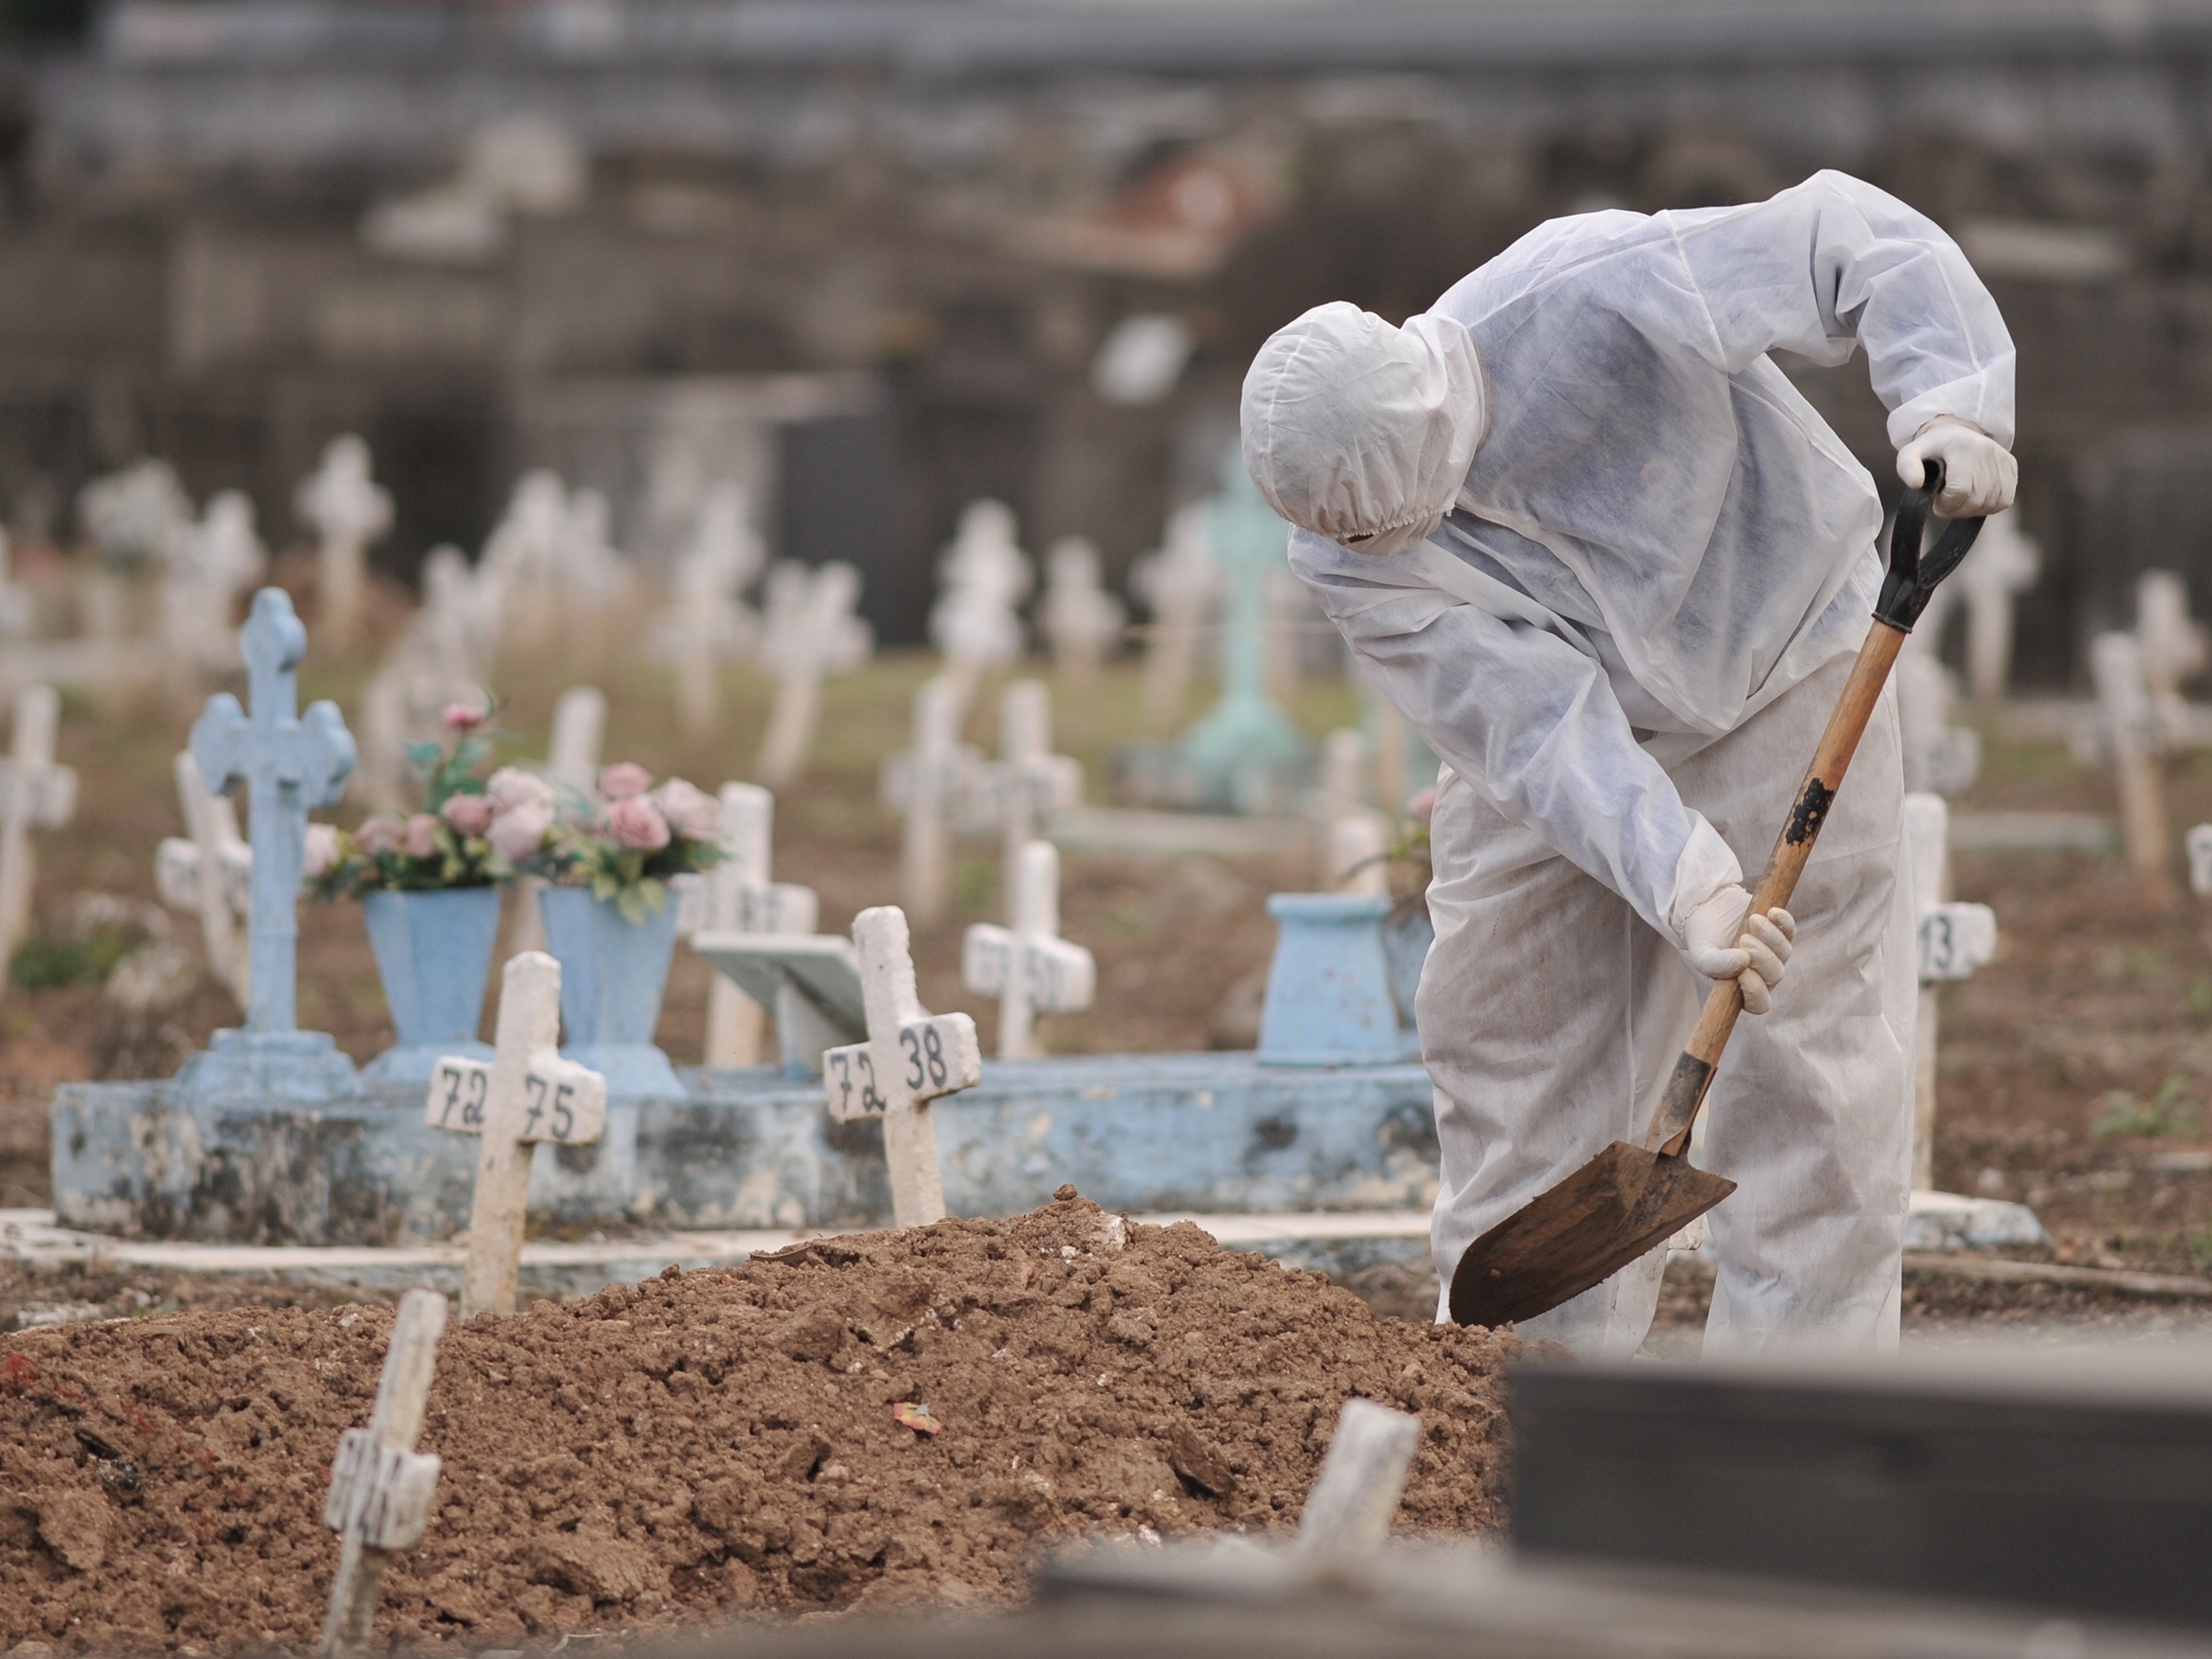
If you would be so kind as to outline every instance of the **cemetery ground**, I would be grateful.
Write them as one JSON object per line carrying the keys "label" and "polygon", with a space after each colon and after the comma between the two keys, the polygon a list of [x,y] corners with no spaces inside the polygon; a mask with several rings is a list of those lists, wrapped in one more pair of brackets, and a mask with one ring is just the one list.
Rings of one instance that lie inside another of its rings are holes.
{"label": "cemetery ground", "polygon": [[[2025,1200],[2043,1216],[2063,1262],[2193,1273],[2212,1270],[2212,906],[2184,896],[2161,908],[2144,897],[2117,856],[1960,852],[1954,856],[1956,897],[1990,902],[2002,928],[1998,958],[1972,981],[1944,988],[1936,1182],[1949,1190]],[[66,696],[58,754],[80,771],[82,799],[69,830],[40,837],[36,922],[0,1012],[0,1207],[46,1202],[47,1094],[69,1078],[165,1075],[239,1012],[201,963],[196,921],[172,915],[165,925],[186,960],[167,1000],[133,1012],[102,994],[97,974],[142,934],[154,903],[154,847],[181,829],[169,768],[200,702],[149,690],[136,699]],[[1097,954],[1099,994],[1091,1012],[1041,1022],[1048,1052],[1121,1052],[1249,1045],[1274,931],[1263,897],[1313,883],[1308,858],[1115,858],[1071,851],[1063,860],[1062,933]],[[858,908],[898,896],[899,821],[877,799],[880,763],[908,744],[911,697],[935,659],[902,653],[824,684],[822,727],[806,773],[777,798],[774,872],[820,891],[823,931],[844,932]],[[506,757],[543,755],[554,698],[570,684],[599,684],[610,699],[604,754],[713,787],[750,774],[773,685],[738,666],[722,674],[717,735],[682,736],[669,669],[611,647],[555,661],[504,663],[495,678]],[[303,904],[298,991],[301,1026],[327,1030],[359,1061],[392,1036],[357,906]],[[959,840],[951,913],[913,941],[924,1002],[975,1014],[986,1054],[995,1048],[996,1004],[960,988],[959,939],[968,922],[1001,920],[998,841],[988,833]],[[1954,809],[2112,810],[2108,781],[2055,745],[2008,744],[1986,730],[1984,778]],[[1054,747],[1084,761],[1091,802],[1105,799],[1115,746],[1146,732],[1136,665],[1125,661],[1078,695],[1054,684]],[[2045,1287],[1938,1285],[1915,1279],[1906,1319],[1980,1322],[2105,1308],[2106,1298]],[[234,1300],[247,1291],[146,1273],[79,1295],[50,1275],[0,1279],[0,1325],[22,1304],[100,1303],[111,1314],[205,1297]],[[301,696],[332,696],[349,709],[408,611],[396,593],[374,592],[361,651],[337,662],[310,641]],[[696,1062],[703,1040],[708,970],[679,948],[658,1037],[679,1065]],[[2170,769],[2169,807],[2175,830],[2212,817],[2212,755],[2196,755]],[[1314,734],[1357,720],[1357,702],[1341,681],[1307,680],[1296,712]],[[1433,1286],[1385,1271],[1355,1286],[1392,1313],[1419,1316]],[[965,737],[994,750],[997,697],[988,685],[975,700]],[[2129,1319],[2187,1318],[2197,1304],[2118,1303]],[[323,816],[350,825],[361,814],[352,803]],[[312,1293],[271,1284],[273,1302]],[[295,555],[279,565],[280,580],[301,573]],[[1694,1286],[1668,1305],[1694,1306]]]}

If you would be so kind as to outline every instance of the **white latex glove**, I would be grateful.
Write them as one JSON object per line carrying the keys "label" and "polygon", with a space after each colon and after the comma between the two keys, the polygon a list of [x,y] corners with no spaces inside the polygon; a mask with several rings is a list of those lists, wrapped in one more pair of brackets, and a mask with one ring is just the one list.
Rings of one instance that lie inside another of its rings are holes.
{"label": "white latex glove", "polygon": [[1778,907],[1763,915],[1749,915],[1753,896],[1741,885],[1729,885],[1715,893],[1692,910],[1685,928],[1685,950],[1692,969],[1711,979],[1736,979],[1747,1013],[1762,1014],[1771,1010],[1772,989],[1779,983],[1793,950],[1795,923],[1788,910]]}
{"label": "white latex glove", "polygon": [[1942,463],[1944,481],[1934,503],[1937,513],[1949,518],[1987,516],[2011,507],[2016,492],[2019,470],[2014,457],[1970,421],[1947,415],[1928,422],[1898,453],[1898,477],[1910,489],[1922,488],[1925,474],[1924,461],[1931,457]]}

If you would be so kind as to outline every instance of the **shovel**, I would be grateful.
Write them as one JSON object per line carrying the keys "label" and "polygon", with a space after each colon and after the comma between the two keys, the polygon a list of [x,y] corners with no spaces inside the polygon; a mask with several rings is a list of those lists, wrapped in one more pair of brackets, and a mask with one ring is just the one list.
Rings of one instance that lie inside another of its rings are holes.
{"label": "shovel", "polygon": [[[1494,1327],[1546,1313],[1619,1271],[1730,1194],[1736,1183],[1691,1165],[1686,1156],[1691,1130],[1743,1006],[1738,983],[1732,978],[1715,984],[1639,1146],[1616,1140],[1587,1164],[1474,1241],[1453,1274],[1449,1306],[1455,1323]],[[1923,555],[1923,533],[1942,473],[1930,460],[1920,489],[1908,493],[1895,515],[1886,577],[1869,630],[1753,897],[1756,913],[1787,905],[1901,646],[1938,583],[1955,568],[1978,534],[1981,519],[1956,520]]]}

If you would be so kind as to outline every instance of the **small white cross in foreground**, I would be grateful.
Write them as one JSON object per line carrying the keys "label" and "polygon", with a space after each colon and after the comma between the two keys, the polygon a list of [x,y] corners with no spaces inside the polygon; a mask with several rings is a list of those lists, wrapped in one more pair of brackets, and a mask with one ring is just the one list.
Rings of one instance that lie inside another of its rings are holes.
{"label": "small white cross in foreground", "polygon": [[822,1060],[830,1115],[836,1121],[882,1119],[896,1225],[903,1230],[942,1219],[946,1213],[929,1102],[981,1081],[980,1048],[973,1019],[964,1012],[933,1016],[919,1003],[906,916],[897,907],[884,906],[862,910],[854,922],[854,938],[863,989],[869,1041],[826,1050]]}
{"label": "small white cross in foreground", "polygon": [[424,1119],[431,1127],[481,1138],[461,1300],[464,1319],[481,1311],[514,1313],[526,1215],[532,1145],[541,1140],[570,1146],[595,1143],[605,1131],[607,1087],[603,1075],[557,1054],[561,971],[557,960],[542,952],[527,951],[511,958],[503,971],[494,1060],[489,1063],[464,1057],[443,1057],[433,1074]]}
{"label": "small white cross in foreground", "polygon": [[344,1431],[333,1463],[325,1523],[342,1534],[343,1546],[319,1651],[326,1657],[362,1651],[368,1645],[385,1569],[390,1554],[414,1547],[425,1530],[441,1462],[438,1455],[415,1453],[448,1306],[442,1294],[414,1289],[404,1296],[396,1314],[370,1425]]}
{"label": "small white cross in foreground", "polygon": [[1036,1013],[1077,1012],[1090,1006],[1095,994],[1096,963],[1089,950],[1059,938],[1059,868],[1057,849],[1048,842],[1033,841],[1021,850],[1012,929],[982,923],[970,926],[963,938],[962,980],[969,990],[1000,998],[999,1056],[1003,1059],[1032,1058],[1042,1053],[1034,1036]]}

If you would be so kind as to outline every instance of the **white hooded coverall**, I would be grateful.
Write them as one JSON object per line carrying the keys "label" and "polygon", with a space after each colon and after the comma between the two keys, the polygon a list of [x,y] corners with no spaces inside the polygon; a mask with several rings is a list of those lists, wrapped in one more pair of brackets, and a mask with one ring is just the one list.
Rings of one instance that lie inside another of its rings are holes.
{"label": "white hooded coverall", "polygon": [[[1294,530],[1291,561],[1382,689],[1446,763],[1433,821],[1435,940],[1419,1003],[1443,1157],[1432,1250],[1445,1283],[1469,1242],[1619,1138],[1638,1140],[1706,988],[1678,953],[1689,908],[1764,862],[1867,626],[1879,583],[1881,510],[1872,479],[1767,355],[1779,348],[1834,366],[1863,346],[1897,445],[1947,414],[2011,443],[2014,349],[1994,302],[1953,242],[1929,220],[1869,185],[1825,172],[1761,204],[1644,216],[1613,210],[1547,222],[1455,286],[1431,310],[1465,326],[1481,360],[1489,420],[1450,515],[1429,539],[1379,557]],[[1914,951],[1900,859],[1902,778],[1893,697],[1884,697],[1794,900],[1798,945],[1772,1013],[1741,1022],[1709,1096],[1702,1164],[1740,1184],[1711,1218],[1718,1264],[1709,1350],[1806,1336],[1869,1346],[1894,1343],[1910,1149]],[[1632,1353],[1650,1322],[1663,1250],[1525,1328],[1594,1352]]]}

